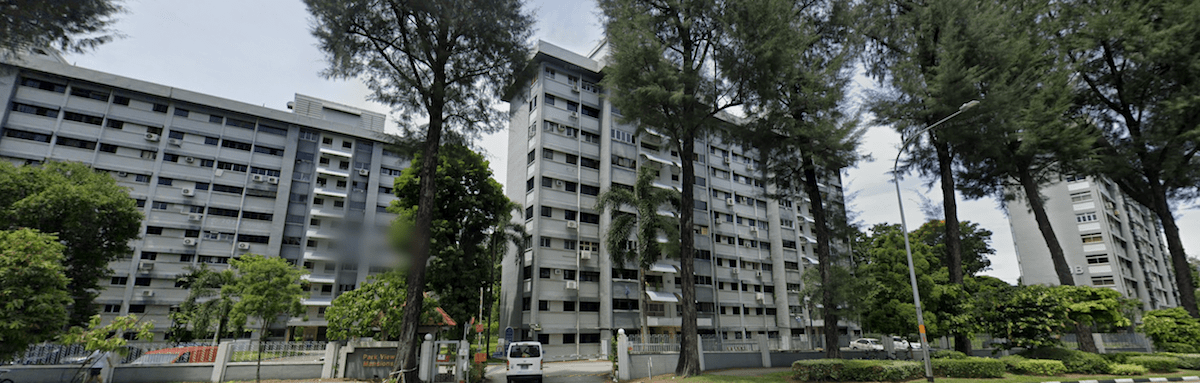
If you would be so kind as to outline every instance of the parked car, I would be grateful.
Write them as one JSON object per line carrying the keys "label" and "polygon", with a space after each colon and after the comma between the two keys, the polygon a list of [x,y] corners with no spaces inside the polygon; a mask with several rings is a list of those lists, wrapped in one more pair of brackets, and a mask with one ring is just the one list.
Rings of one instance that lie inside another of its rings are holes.
{"label": "parked car", "polygon": [[526,342],[513,342],[508,347],[506,369],[507,369],[506,378],[507,383],[510,383],[521,380],[527,380],[536,383],[542,383],[543,371],[542,372],[543,352],[541,342],[531,341]]}
{"label": "parked car", "polygon": [[850,350],[866,350],[870,351],[879,350],[885,349],[878,339],[870,338],[861,338],[855,340],[850,343]]}
{"label": "parked car", "polygon": [[898,336],[893,336],[893,342],[895,349],[900,350],[910,349],[915,350],[919,350],[922,348],[920,341],[915,341],[911,342]]}
{"label": "parked car", "polygon": [[218,346],[192,346],[190,347],[179,347],[156,350],[147,352],[129,364],[138,365],[166,364],[179,363],[196,363],[215,362]]}

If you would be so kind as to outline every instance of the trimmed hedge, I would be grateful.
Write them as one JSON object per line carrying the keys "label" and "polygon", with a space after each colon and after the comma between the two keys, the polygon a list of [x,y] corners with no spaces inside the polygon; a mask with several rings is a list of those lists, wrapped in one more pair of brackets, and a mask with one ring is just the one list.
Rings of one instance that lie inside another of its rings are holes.
{"label": "trimmed hedge", "polygon": [[965,359],[968,357],[965,353],[957,351],[951,350],[939,350],[934,352],[929,356],[933,359]]}
{"label": "trimmed hedge", "polygon": [[1016,372],[1027,375],[1053,376],[1062,374],[1066,372],[1066,368],[1062,361],[1052,360],[1029,359],[1018,362],[1014,372]]}
{"label": "trimmed hedge", "polygon": [[1032,359],[1049,359],[1062,361],[1068,373],[1089,374],[1105,374],[1109,372],[1109,363],[1101,355],[1076,350],[1072,350],[1060,348],[1041,348],[1026,351],[1021,353],[1022,356]]}
{"label": "trimmed hedge", "polygon": [[921,378],[923,374],[923,365],[917,362],[907,361],[859,360],[826,359],[819,359],[815,360],[798,360],[793,363],[792,368],[795,379],[802,381],[905,381]]}
{"label": "trimmed hedge", "polygon": [[1128,364],[1140,365],[1145,367],[1152,372],[1174,372],[1177,370],[1178,358],[1170,356],[1136,356],[1128,358]]}
{"label": "trimmed hedge", "polygon": [[1111,363],[1120,364],[1126,364],[1129,357],[1136,356],[1147,355],[1149,354],[1138,352],[1118,352],[1116,353],[1100,354],[1103,358]]}
{"label": "trimmed hedge", "polygon": [[1162,352],[1181,353],[1197,353],[1198,351],[1196,347],[1190,344],[1182,343],[1165,342],[1160,344],[1156,343],[1155,348]]}
{"label": "trimmed hedge", "polygon": [[998,378],[1003,377],[1007,365],[1003,362],[995,359],[976,357],[970,357],[963,359],[937,359],[932,361],[933,372],[936,376],[940,376],[956,378]]}
{"label": "trimmed hedge", "polygon": [[1114,375],[1142,375],[1148,372],[1147,368],[1139,365],[1129,364],[1114,364],[1110,366],[1110,373]]}
{"label": "trimmed hedge", "polygon": [[1174,355],[1178,360],[1178,368],[1193,370],[1200,370],[1200,354],[1178,354]]}
{"label": "trimmed hedge", "polygon": [[1019,362],[1027,360],[1027,359],[1019,355],[1009,355],[998,358],[1000,361],[1005,363],[1008,371],[1012,372],[1016,372],[1017,365]]}

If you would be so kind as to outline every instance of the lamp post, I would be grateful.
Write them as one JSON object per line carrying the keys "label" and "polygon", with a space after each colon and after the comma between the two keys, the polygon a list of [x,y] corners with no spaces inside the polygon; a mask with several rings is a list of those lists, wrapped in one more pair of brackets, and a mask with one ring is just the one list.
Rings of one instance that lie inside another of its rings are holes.
{"label": "lamp post", "polygon": [[943,123],[955,117],[970,108],[978,105],[979,100],[972,100],[964,104],[954,113],[918,131],[903,141],[894,161],[892,173],[895,185],[900,213],[902,233],[904,241],[915,307],[926,377],[929,382],[934,381],[929,353],[929,345],[927,339],[925,327],[912,254],[903,207],[902,198],[897,168],[900,156],[912,141]]}

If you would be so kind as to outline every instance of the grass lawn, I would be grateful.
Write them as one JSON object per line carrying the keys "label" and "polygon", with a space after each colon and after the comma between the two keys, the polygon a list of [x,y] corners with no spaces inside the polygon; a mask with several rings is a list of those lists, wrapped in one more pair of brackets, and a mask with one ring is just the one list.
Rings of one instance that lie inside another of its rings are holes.
{"label": "grass lawn", "polygon": [[[1167,374],[1157,373],[1150,373],[1140,376],[1090,375],[1069,374],[1060,376],[1034,376],[1006,374],[1004,378],[986,379],[946,378],[936,378],[936,382],[957,383],[982,382],[987,383],[1014,383],[1060,381],[1097,380],[1108,379],[1198,376],[1200,376],[1200,371],[1190,370],[1180,370],[1180,372]],[[679,380],[672,375],[662,375],[651,378],[632,379],[628,382],[645,383],[686,382],[691,383],[770,383],[786,382],[795,383],[801,382],[792,378],[792,372],[785,371],[755,376],[733,376],[708,374]],[[907,382],[912,383],[926,382],[923,378]]]}

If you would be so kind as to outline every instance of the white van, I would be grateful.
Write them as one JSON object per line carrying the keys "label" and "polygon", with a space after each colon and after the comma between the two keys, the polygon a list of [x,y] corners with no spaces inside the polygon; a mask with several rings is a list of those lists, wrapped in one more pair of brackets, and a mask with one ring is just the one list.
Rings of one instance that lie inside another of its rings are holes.
{"label": "white van", "polygon": [[508,383],[524,380],[541,383],[543,375],[542,367],[543,355],[541,342],[531,341],[524,342],[514,342],[508,345],[507,360],[507,374],[506,379]]}

